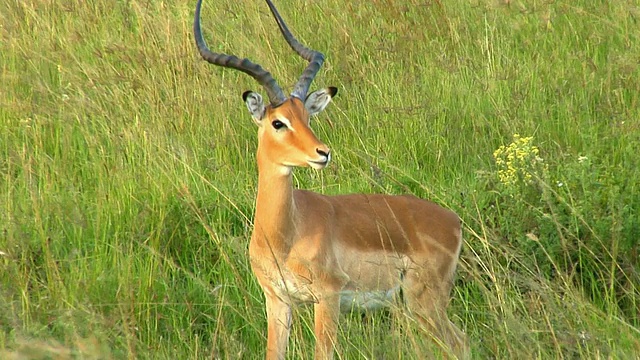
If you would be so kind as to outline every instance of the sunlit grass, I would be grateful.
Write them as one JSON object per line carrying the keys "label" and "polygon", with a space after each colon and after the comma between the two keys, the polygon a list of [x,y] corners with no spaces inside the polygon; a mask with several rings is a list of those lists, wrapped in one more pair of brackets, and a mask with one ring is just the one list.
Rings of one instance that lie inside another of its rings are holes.
{"label": "sunlit grass", "polygon": [[[469,335],[475,358],[628,358],[640,351],[639,205],[640,73],[638,57],[640,5],[630,2],[561,1],[542,3],[504,1],[362,2],[280,0],[276,4],[300,40],[326,53],[327,61],[314,86],[335,85],[341,92],[327,111],[313,122],[318,136],[330,145],[336,160],[324,171],[297,170],[296,185],[329,194],[356,192],[413,193],[453,208],[465,220],[465,246],[449,316]],[[256,186],[255,128],[239,96],[246,89],[262,90],[251,78],[237,72],[215,68],[198,59],[191,33],[193,4],[189,2],[25,1],[7,0],[0,5],[0,358],[253,358],[264,353],[266,323],[261,292],[251,274],[246,255]],[[269,69],[284,87],[294,82],[304,66],[282,39],[264,3],[205,1],[202,22],[211,49],[247,56]],[[392,314],[346,315],[341,323],[339,355],[344,359],[426,358],[433,350],[424,333],[400,310]],[[500,180],[493,154],[500,146],[508,146],[516,133],[531,138],[545,164],[545,172],[529,171],[531,183],[508,189]],[[309,358],[314,345],[309,308],[298,310],[288,358]]]}

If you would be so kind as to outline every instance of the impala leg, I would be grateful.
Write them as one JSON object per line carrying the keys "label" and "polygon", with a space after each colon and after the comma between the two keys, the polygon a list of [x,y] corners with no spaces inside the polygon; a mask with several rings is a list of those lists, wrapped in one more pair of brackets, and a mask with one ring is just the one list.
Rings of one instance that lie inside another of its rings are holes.
{"label": "impala leg", "polygon": [[337,294],[329,297],[322,298],[319,302],[314,305],[314,332],[316,337],[315,354],[315,360],[333,359],[334,350],[337,340],[337,329],[340,312],[339,297]]}
{"label": "impala leg", "polygon": [[268,326],[267,349],[266,360],[280,360],[284,359],[288,343],[292,319],[291,306],[279,299],[279,298],[267,296],[266,299],[266,306]]}
{"label": "impala leg", "polygon": [[449,302],[450,297],[451,283],[447,281],[438,283],[434,280],[438,278],[421,272],[415,271],[407,274],[405,286],[407,306],[414,316],[424,327],[427,331],[437,338],[439,347],[444,345],[443,350],[447,353],[452,353],[458,358],[463,359],[467,358],[469,354],[466,342],[466,335],[454,324],[449,320],[446,312],[446,308]]}

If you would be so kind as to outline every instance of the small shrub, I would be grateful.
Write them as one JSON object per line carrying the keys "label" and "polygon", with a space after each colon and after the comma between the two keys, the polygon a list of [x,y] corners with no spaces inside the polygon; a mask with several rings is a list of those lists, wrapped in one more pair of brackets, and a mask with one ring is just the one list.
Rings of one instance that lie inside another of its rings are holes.
{"label": "small shrub", "polygon": [[492,189],[488,193],[492,195],[490,211],[496,230],[502,239],[520,251],[532,267],[538,269],[540,275],[549,278],[562,277],[573,283],[601,307],[625,314],[633,323],[637,323],[640,308],[638,304],[640,278],[638,268],[638,237],[640,222],[635,215],[640,205],[640,198],[633,189],[633,183],[628,179],[615,176],[615,169],[589,156],[561,156],[551,163],[543,161],[540,148],[534,144],[534,137],[522,137],[516,134],[510,144],[501,146],[494,152],[496,168],[490,175],[495,180],[487,182]]}

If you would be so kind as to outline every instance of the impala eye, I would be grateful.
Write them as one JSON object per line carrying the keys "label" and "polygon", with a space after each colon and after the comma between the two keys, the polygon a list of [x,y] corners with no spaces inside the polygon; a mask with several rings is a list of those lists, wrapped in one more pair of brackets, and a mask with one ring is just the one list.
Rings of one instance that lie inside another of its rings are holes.
{"label": "impala eye", "polygon": [[286,125],[282,122],[279,120],[274,120],[272,123],[273,128],[277,130],[278,130],[282,128],[286,128]]}

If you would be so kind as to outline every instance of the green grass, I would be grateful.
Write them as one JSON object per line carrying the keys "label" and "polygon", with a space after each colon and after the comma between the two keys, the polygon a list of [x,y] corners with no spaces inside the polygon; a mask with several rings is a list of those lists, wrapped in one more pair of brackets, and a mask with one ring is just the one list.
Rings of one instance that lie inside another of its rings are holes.
{"label": "green grass", "polygon": [[[277,4],[296,36],[328,57],[314,84],[338,86],[340,94],[314,125],[318,136],[333,148],[335,161],[324,171],[296,170],[296,185],[329,194],[356,192],[411,193],[437,201],[459,213],[466,223],[466,241],[449,316],[469,335],[475,359],[568,358],[631,358],[640,352],[640,162],[637,149],[640,142],[640,4],[636,1],[455,1],[423,2],[406,0],[361,2],[278,0]],[[255,128],[239,94],[260,87],[244,74],[211,66],[199,59],[191,34],[194,3],[181,1],[5,1],[0,3],[0,357],[17,359],[84,358],[200,358],[251,359],[264,353],[266,323],[261,292],[250,273],[247,251],[257,178]],[[284,88],[294,82],[305,64],[288,49],[263,3],[246,1],[206,1],[202,10],[205,34],[212,49],[249,57],[269,69]],[[383,314],[345,316],[341,324],[339,358],[424,359],[431,349],[425,334],[402,313],[392,317]],[[499,181],[493,151],[511,143],[514,133],[532,137],[545,166],[520,169],[534,178],[507,186]],[[313,347],[310,311],[299,309],[290,344],[290,358],[309,358]]]}

